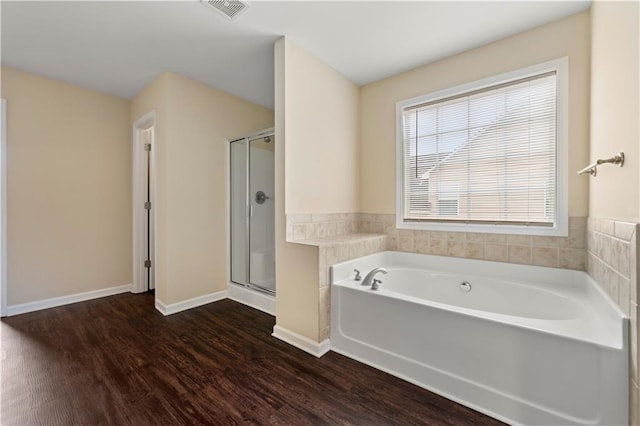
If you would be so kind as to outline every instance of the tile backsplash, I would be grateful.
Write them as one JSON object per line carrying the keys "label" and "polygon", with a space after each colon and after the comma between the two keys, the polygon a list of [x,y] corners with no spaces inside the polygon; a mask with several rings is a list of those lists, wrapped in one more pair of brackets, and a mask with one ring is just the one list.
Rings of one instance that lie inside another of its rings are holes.
{"label": "tile backsplash", "polygon": [[342,235],[358,233],[358,213],[333,213],[329,214],[308,214],[286,215],[286,223],[287,241],[295,242],[304,240],[308,240],[331,237]]}
{"label": "tile backsplash", "polygon": [[371,214],[360,214],[359,232],[382,232],[389,236],[389,248],[393,250],[495,261],[582,270],[586,269],[586,217],[572,217],[569,221],[569,237],[529,236],[521,235],[456,232],[430,231],[398,229],[395,226],[395,215]]}
{"label": "tile backsplash", "polygon": [[431,231],[397,229],[395,225],[395,214],[339,213],[336,214],[308,214],[287,216],[287,240],[293,242],[330,238],[345,234],[358,233],[386,235],[388,239],[387,249],[410,252],[514,263],[582,270],[586,270],[586,231],[587,219],[583,217],[570,217],[569,222],[569,237],[555,237],[478,233]]}
{"label": "tile backsplash", "polygon": [[635,223],[619,222],[610,220],[589,218],[587,228],[587,271],[602,288],[619,306],[626,315],[630,314],[630,303],[637,303],[636,278],[636,251],[637,227]]}
{"label": "tile backsplash", "polygon": [[640,424],[640,414],[638,410],[640,405],[639,388],[640,378],[638,352],[638,261],[637,252],[639,224],[596,218],[589,218],[587,225],[587,272],[591,276],[630,319],[630,373],[630,425]]}

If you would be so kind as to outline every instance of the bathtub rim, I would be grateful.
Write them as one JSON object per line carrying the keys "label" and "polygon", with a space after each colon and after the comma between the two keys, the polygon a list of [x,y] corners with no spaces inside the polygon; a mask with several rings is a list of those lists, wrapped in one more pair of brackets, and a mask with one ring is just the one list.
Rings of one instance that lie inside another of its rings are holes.
{"label": "bathtub rim", "polygon": [[[387,250],[329,265],[330,270],[329,283],[346,279],[350,275],[335,276],[336,269],[355,262],[372,260],[382,256],[404,257],[416,259],[423,258],[433,259],[441,264],[467,262],[473,265],[494,266],[506,270],[521,271],[530,270],[539,273],[543,278],[543,284],[548,284],[572,287],[586,287],[588,291],[594,291],[606,301],[609,308],[615,312],[616,316],[627,320],[630,316],[623,312],[620,308],[601,287],[586,271],[521,264],[475,259],[405,252],[391,250]],[[578,277],[580,282],[573,284],[569,284],[553,279],[549,279],[549,274],[557,274]],[[516,281],[502,273],[497,275],[477,274],[484,278],[498,278]],[[517,284],[534,285],[540,284],[539,280],[518,279]],[[366,271],[360,271],[365,276]],[[587,281],[586,285],[583,281]]]}
{"label": "bathtub rim", "polygon": [[[530,271],[541,275],[545,285],[554,285],[576,289],[584,290],[590,300],[599,305],[598,311],[603,328],[615,327],[617,334],[613,337],[614,343],[608,343],[600,339],[595,338],[591,339],[525,324],[520,320],[514,321],[515,316],[486,312],[408,296],[398,297],[387,294],[380,294],[380,297],[387,297],[433,308],[471,316],[477,319],[523,328],[531,331],[591,344],[607,349],[617,350],[627,348],[630,329],[629,318],[592,277],[584,271],[570,270],[530,265],[526,265],[462,258],[392,251],[388,250],[330,265],[329,286],[339,286],[352,291],[367,291],[367,289],[343,284],[350,276],[344,273],[346,266],[358,262],[376,261],[375,266],[403,267],[392,263],[400,256],[415,262],[421,259],[431,259],[439,265],[445,265],[449,266],[469,262],[475,266],[499,268],[499,276],[478,274],[484,278],[494,278],[505,279],[504,273]],[[535,287],[541,284],[535,280],[523,280],[506,277],[518,284],[530,285]],[[550,279],[553,274],[557,274],[571,278],[570,282]],[[444,271],[454,273],[454,270],[444,269]],[[369,271],[364,270],[360,272],[364,275]],[[573,321],[571,320],[548,320],[552,321]],[[386,265],[380,261],[388,261]],[[336,274],[340,279],[336,281]]]}
{"label": "bathtub rim", "polygon": [[[463,273],[458,274],[448,273],[437,270],[402,266],[391,265],[385,266],[390,273],[396,270],[410,272],[424,272],[437,277],[431,277],[438,279],[438,275],[444,275],[448,278],[456,277],[456,281],[460,280],[470,283],[475,286],[479,282],[483,285],[482,281],[488,281],[495,282],[500,286],[508,287],[511,286],[516,287],[533,288],[542,293],[555,297],[568,300],[569,304],[577,305],[576,309],[583,313],[585,309],[583,305],[574,300],[571,296],[575,293],[587,293],[586,289],[580,285],[568,285],[558,288],[558,285],[542,283],[537,283],[533,284],[511,279],[488,277]],[[433,303],[446,306],[453,306],[463,310],[477,312],[479,316],[483,313],[493,313],[510,317],[519,317],[527,319],[533,319],[559,321],[566,321],[579,318],[579,316],[558,318],[550,318],[522,315],[514,315],[469,307],[454,305],[450,305],[445,302],[441,302],[432,300]],[[409,300],[416,300],[419,304],[422,299],[418,296],[415,296],[394,290],[394,285],[390,286],[383,284],[378,289],[377,293],[400,299],[406,298]],[[349,279],[345,279],[334,283],[345,287],[367,289],[357,285]]]}

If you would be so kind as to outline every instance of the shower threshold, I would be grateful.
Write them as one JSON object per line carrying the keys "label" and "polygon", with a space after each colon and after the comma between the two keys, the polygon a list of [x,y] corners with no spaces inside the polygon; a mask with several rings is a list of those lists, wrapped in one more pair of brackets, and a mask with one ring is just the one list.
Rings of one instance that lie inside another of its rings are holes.
{"label": "shower threshold", "polygon": [[260,282],[252,283],[242,283],[231,281],[235,285],[241,286],[257,291],[265,293],[270,295],[275,296],[276,292],[274,288],[275,288],[275,282],[272,280],[265,280]]}
{"label": "shower threshold", "polygon": [[245,285],[249,288],[266,293],[270,295],[275,296],[276,292],[274,288],[276,283],[272,283],[266,282],[258,284],[256,283],[252,283]]}
{"label": "shower threshold", "polygon": [[275,292],[271,289],[266,289],[250,284],[239,284],[235,282],[230,282],[228,286],[228,298],[243,304],[254,308],[271,315],[275,315]]}

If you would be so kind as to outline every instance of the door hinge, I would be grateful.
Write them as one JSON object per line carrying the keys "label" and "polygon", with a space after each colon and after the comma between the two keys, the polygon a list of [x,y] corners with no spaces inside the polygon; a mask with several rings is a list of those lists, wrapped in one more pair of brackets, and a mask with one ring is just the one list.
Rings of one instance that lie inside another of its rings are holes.
{"label": "door hinge", "polygon": [[144,264],[145,268],[150,268],[151,266],[151,261],[149,260],[145,260]]}
{"label": "door hinge", "polygon": [[146,210],[150,210],[151,208],[151,202],[145,202],[144,205],[144,209]]}
{"label": "door hinge", "polygon": [[145,143],[144,147],[145,151],[151,151],[151,144],[149,143]]}

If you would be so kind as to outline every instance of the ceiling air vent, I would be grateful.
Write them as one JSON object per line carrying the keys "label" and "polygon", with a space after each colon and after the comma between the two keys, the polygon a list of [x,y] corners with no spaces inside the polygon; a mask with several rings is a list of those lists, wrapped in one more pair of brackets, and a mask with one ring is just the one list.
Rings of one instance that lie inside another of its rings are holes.
{"label": "ceiling air vent", "polygon": [[248,8],[248,3],[238,0],[200,0],[204,5],[209,7],[224,15],[226,17],[232,20],[236,19],[240,15]]}

